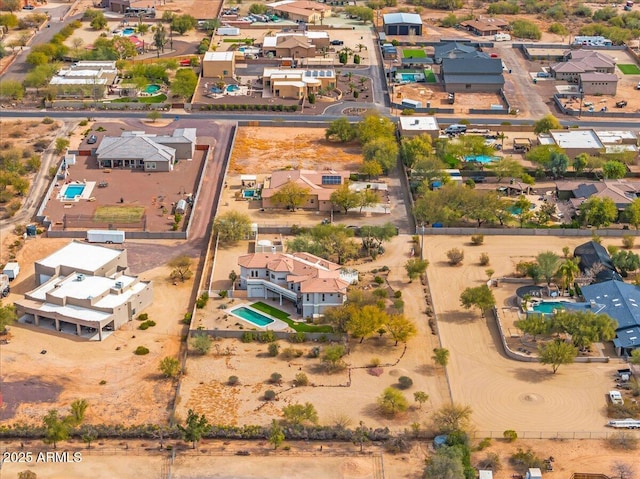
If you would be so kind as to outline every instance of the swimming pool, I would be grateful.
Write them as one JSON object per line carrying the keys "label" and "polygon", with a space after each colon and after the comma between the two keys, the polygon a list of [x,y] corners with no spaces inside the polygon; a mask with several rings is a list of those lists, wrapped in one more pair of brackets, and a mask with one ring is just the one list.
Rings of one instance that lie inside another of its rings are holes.
{"label": "swimming pool", "polygon": [[125,36],[130,36],[134,34],[136,29],[129,27],[122,29],[122,35]]}
{"label": "swimming pool", "polygon": [[231,84],[226,87],[227,92],[232,92],[239,91],[240,89],[240,87],[236,85]]}
{"label": "swimming pool", "polygon": [[145,91],[145,92],[149,94],[153,94],[157,92],[161,89],[161,86],[159,85],[154,84],[150,84],[146,86]]}
{"label": "swimming pool", "polygon": [[422,73],[399,73],[398,76],[400,81],[403,82],[417,82],[424,81],[425,77]]}
{"label": "swimming pool", "polygon": [[464,157],[465,161],[469,162],[474,161],[479,163],[486,164],[490,163],[499,159],[498,157],[485,155],[479,155],[475,156],[466,156]]}
{"label": "swimming pool", "polygon": [[260,327],[265,327],[275,322],[274,320],[255,310],[244,307],[239,307],[229,312],[255,326]]}
{"label": "swimming pool", "polygon": [[584,311],[592,310],[597,313],[597,310],[593,310],[593,307],[590,303],[580,302],[579,303],[566,301],[544,301],[537,304],[534,304],[531,311],[528,313],[536,313],[545,315],[549,315],[553,314],[554,310],[562,310],[566,309],[577,310],[586,310]]}
{"label": "swimming pool", "polygon": [[63,194],[63,199],[68,200],[74,200],[77,196],[81,196],[85,189],[85,185],[81,184],[80,185],[76,184],[70,184],[65,187]]}
{"label": "swimming pool", "polygon": [[256,190],[250,189],[245,189],[247,190],[243,190],[242,193],[243,198],[254,198],[258,197],[258,193]]}

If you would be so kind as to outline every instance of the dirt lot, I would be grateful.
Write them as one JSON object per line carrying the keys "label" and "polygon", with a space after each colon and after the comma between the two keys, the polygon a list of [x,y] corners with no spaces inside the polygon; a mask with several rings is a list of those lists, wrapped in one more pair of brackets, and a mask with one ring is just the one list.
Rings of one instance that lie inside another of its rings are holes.
{"label": "dirt lot", "polygon": [[[49,409],[56,408],[67,415],[69,403],[82,397],[88,401],[87,422],[92,423],[115,423],[131,424],[167,421],[173,392],[170,382],[159,378],[157,366],[162,356],[176,356],[179,346],[179,337],[182,326],[180,322],[188,305],[191,282],[174,286],[168,279],[169,270],[165,267],[157,267],[141,274],[141,279],[154,281],[154,303],[147,310],[149,317],[157,322],[157,326],[144,331],[137,330],[137,321],[131,322],[102,342],[80,341],[71,336],[15,325],[11,327],[9,344],[1,345],[0,350],[4,404],[2,410],[2,423],[11,424],[16,422],[39,423]],[[12,291],[6,300],[9,304],[34,287],[33,262],[44,257],[66,244],[69,240],[55,240],[38,238],[27,242],[19,254],[21,274],[12,284]],[[151,352],[146,356],[134,356],[133,351],[139,344],[148,347]]]}

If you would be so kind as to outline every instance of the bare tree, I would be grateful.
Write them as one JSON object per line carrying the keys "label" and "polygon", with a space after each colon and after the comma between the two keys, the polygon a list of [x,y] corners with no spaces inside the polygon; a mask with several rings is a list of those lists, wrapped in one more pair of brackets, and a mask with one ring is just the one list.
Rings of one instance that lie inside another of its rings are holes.
{"label": "bare tree", "polygon": [[633,467],[627,463],[620,461],[615,461],[612,465],[612,476],[618,476],[622,479],[632,479],[634,472]]}

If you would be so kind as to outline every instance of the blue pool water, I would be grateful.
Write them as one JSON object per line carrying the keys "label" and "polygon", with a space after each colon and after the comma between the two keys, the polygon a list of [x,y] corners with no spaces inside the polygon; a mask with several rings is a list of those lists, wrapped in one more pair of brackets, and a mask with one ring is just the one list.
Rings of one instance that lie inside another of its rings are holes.
{"label": "blue pool water", "polygon": [[499,158],[497,157],[485,155],[479,155],[477,156],[465,156],[464,158],[466,162],[473,161],[478,162],[483,164],[487,164],[497,160]]}
{"label": "blue pool water", "polygon": [[211,87],[210,90],[211,93],[222,93],[223,91],[223,90],[217,87]]}
{"label": "blue pool water", "polygon": [[548,315],[553,314],[554,309],[563,310],[561,309],[583,310],[587,310],[591,309],[591,305],[588,303],[560,302],[561,301],[546,301],[541,303],[540,303],[533,306],[533,312],[540,314]]}
{"label": "blue pool water", "polygon": [[[512,206],[508,208],[510,213],[515,214],[513,215],[518,215],[522,213],[522,209],[520,207]],[[532,204],[530,208],[531,209],[535,209],[535,205]]]}
{"label": "blue pool water", "polygon": [[73,199],[77,196],[83,195],[82,194],[85,188],[85,185],[67,185],[66,189],[65,189],[63,197],[68,200]]}
{"label": "blue pool water", "polygon": [[146,86],[145,91],[147,93],[152,94],[157,92],[161,89],[160,85],[152,84]]}
{"label": "blue pool water", "polygon": [[124,36],[130,36],[134,34],[136,29],[128,27],[123,29],[122,34]]}
{"label": "blue pool water", "polygon": [[226,89],[228,92],[232,92],[240,90],[240,88],[236,85],[231,84],[226,87]]}
{"label": "blue pool water", "polygon": [[256,191],[254,190],[243,190],[242,195],[245,198],[252,198],[256,196]]}
{"label": "blue pool water", "polygon": [[244,307],[240,307],[231,311],[231,313],[252,324],[258,327],[264,327],[274,322],[274,320],[254,310]]}

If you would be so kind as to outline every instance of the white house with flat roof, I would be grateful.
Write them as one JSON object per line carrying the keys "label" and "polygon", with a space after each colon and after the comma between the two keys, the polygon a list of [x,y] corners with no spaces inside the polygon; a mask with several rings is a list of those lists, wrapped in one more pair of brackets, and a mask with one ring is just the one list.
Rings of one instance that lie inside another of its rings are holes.
{"label": "white house with flat roof", "polygon": [[550,130],[548,135],[540,135],[539,140],[540,144],[556,145],[564,150],[569,157],[573,158],[582,153],[586,153],[590,155],[597,155],[603,153],[605,149],[603,144],[596,133],[593,129],[569,129],[567,130]]}
{"label": "white house with flat roof", "polygon": [[434,138],[438,138],[440,132],[440,128],[437,119],[433,116],[416,117],[414,116],[400,116],[400,132],[402,136],[409,137],[418,136],[422,134],[427,134]]}
{"label": "white house with flat roof", "polygon": [[347,287],[358,280],[357,272],[344,270],[340,265],[308,253],[299,252],[295,253],[257,253],[240,256],[237,262],[241,269],[240,278],[240,289],[247,290],[247,298],[277,299],[281,305],[283,300],[288,300],[294,304],[298,313],[305,317],[311,317],[316,314],[321,314],[328,308],[342,305],[346,300]]}
{"label": "white house with flat roof", "polygon": [[20,322],[96,340],[102,340],[111,332],[116,330],[150,305],[153,299],[152,283],[140,281],[137,277],[127,274],[126,251],[77,242],[73,242],[35,264],[37,288],[26,293],[23,299],[15,302]]}

